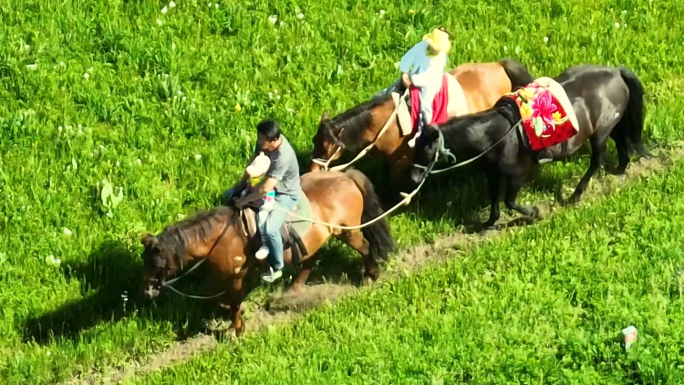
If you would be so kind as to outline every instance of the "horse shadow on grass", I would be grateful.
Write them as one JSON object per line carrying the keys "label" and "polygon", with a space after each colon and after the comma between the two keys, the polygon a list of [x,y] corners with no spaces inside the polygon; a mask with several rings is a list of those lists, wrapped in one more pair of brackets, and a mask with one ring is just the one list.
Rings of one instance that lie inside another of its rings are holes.
{"label": "horse shadow on grass", "polygon": [[[68,301],[58,309],[27,319],[24,325],[24,342],[34,341],[43,344],[56,340],[77,340],[94,333],[97,326],[103,323],[114,323],[135,315],[140,319],[158,322],[160,320],[170,321],[174,325],[183,325],[174,328],[180,340],[201,330],[202,326],[202,316],[213,312],[205,301],[195,301],[178,298],[169,299],[169,295],[164,295],[154,302],[146,301],[142,295],[142,263],[135,257],[134,252],[122,243],[115,241],[106,241],[88,256],[85,262],[63,263],[62,267],[66,280],[70,282],[77,281],[81,288],[81,298]],[[194,284],[192,290],[201,285]]]}

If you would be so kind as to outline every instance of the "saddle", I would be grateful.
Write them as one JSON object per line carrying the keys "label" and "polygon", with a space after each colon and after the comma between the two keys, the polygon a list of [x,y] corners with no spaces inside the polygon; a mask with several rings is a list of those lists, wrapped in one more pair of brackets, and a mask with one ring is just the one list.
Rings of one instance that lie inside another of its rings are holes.
{"label": "saddle", "polygon": [[[442,87],[433,102],[433,119],[432,124],[440,124],[445,122],[449,117],[464,115],[468,113],[468,107],[464,91],[454,76],[447,72],[444,72]],[[417,127],[419,113],[420,111],[420,89],[412,87],[408,95],[402,98],[406,88],[402,87],[396,92],[392,92],[392,97],[396,107],[398,104],[397,119],[400,130],[401,136],[407,136],[412,134]]]}
{"label": "saddle", "polygon": [[528,85],[505,95],[513,99],[519,107],[522,121],[521,129],[531,149],[537,151],[560,143],[564,143],[579,131],[579,126],[574,109],[563,87],[553,79],[546,77],[537,79]]}
{"label": "saddle", "polygon": [[[281,234],[283,241],[283,246],[284,250],[291,250],[292,254],[292,261],[293,265],[298,265],[303,257],[307,256],[308,252],[302,240],[311,227],[311,222],[312,214],[309,200],[305,194],[301,193],[296,206],[291,212],[285,223],[281,228]],[[261,240],[257,224],[257,211],[252,208],[247,208],[239,212],[243,227],[244,234],[249,240],[250,244],[256,245],[255,250],[261,245]]]}

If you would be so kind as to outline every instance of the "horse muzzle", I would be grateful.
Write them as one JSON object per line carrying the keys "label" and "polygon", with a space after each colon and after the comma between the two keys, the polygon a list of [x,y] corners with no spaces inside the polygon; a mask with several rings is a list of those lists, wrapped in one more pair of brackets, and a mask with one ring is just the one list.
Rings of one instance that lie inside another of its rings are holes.
{"label": "horse muzzle", "polygon": [[156,286],[152,284],[148,284],[143,288],[143,292],[144,296],[147,300],[151,300],[156,298],[160,295],[161,291],[161,287],[160,286]]}
{"label": "horse muzzle", "polygon": [[410,173],[410,178],[411,182],[417,185],[421,183],[424,177],[426,171],[422,169],[415,167],[413,167]]}

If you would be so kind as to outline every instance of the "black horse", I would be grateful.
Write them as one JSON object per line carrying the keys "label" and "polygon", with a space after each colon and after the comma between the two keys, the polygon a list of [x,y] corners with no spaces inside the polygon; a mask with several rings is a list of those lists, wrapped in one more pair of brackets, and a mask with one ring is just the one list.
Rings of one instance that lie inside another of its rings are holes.
{"label": "black horse", "polygon": [[[504,201],[507,207],[529,217],[538,216],[538,208],[518,204],[515,197],[529,176],[538,154],[530,149],[520,130],[513,128],[521,119],[519,108],[513,99],[503,96],[492,109],[483,112],[454,118],[439,126],[428,126],[418,140],[414,154],[411,178],[414,183],[419,183],[427,171],[427,166],[437,159],[444,159],[449,151],[460,160],[472,158],[490,149],[482,158],[481,163],[488,179],[491,203],[490,216],[484,227],[491,230],[500,216],[499,206],[500,186],[502,179],[507,188]],[[623,176],[630,159],[629,155],[630,145],[641,155],[646,157],[650,155],[642,143],[643,117],[643,86],[633,71],[621,66],[616,68],[592,65],[583,65],[569,68],[554,79],[564,88],[575,111],[579,125],[579,132],[567,141],[545,149],[556,161],[573,154],[589,139],[592,151],[590,166],[567,203],[577,203],[593,175],[603,163],[608,136],[615,141],[619,162],[614,174]]]}

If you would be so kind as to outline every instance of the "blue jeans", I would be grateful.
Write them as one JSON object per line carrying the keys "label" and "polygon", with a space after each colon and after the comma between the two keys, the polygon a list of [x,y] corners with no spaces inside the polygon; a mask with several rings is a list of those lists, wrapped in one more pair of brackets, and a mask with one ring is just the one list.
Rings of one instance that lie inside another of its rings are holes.
{"label": "blue jeans", "polygon": [[258,212],[258,223],[262,244],[267,246],[269,250],[269,262],[275,271],[284,268],[284,254],[281,230],[287,219],[291,210],[295,208],[298,200],[288,195],[276,194],[274,205],[270,210],[266,210]]}

